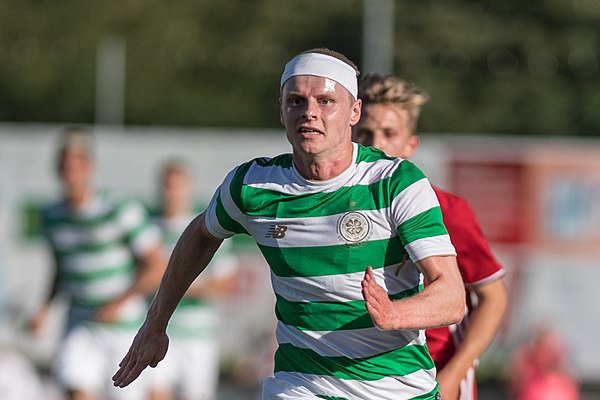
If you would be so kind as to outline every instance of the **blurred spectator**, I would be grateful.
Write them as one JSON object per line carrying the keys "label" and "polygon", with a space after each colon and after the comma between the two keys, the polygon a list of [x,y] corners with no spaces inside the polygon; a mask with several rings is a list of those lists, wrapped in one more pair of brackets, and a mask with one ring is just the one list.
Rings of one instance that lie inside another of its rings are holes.
{"label": "blurred spectator", "polygon": [[546,326],[538,328],[531,342],[527,343],[516,349],[508,366],[509,390],[512,400],[579,400],[579,383],[568,359],[569,355],[565,340],[558,332]]}
{"label": "blurred spectator", "polygon": [[[155,400],[170,400],[175,398],[185,400],[206,400],[215,398],[219,375],[219,364],[218,315],[212,300],[233,293],[238,261],[232,251],[230,241],[226,241],[217,252],[205,272],[191,286],[178,306],[169,323],[167,330],[170,339],[169,350],[165,358],[156,368],[146,371],[144,377],[152,386],[150,399]],[[184,161],[175,160],[165,164],[160,173],[160,188],[161,208],[156,218],[157,225],[160,227],[169,252],[173,249],[182,232],[198,213],[193,206],[191,170]]]}
{"label": "blurred spectator", "polygon": [[69,128],[64,132],[58,155],[58,174],[63,187],[64,199],[44,210],[43,218],[44,230],[55,259],[54,282],[47,300],[30,321],[30,329],[37,334],[46,322],[51,302],[57,292],[67,293],[70,301],[64,338],[52,367],[58,383],[73,400],[106,399],[141,399],[147,396],[141,383],[123,391],[111,386],[110,374],[127,348],[144,317],[146,309],[145,297],[157,288],[166,263],[158,229],[151,225],[144,207],[138,202],[95,190],[92,185],[93,165],[90,133],[80,128]]}

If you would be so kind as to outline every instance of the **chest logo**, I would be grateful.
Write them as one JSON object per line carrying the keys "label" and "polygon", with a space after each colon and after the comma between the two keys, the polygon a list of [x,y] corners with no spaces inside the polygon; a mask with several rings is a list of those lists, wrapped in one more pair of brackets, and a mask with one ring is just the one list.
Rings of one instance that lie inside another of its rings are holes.
{"label": "chest logo", "polygon": [[283,238],[288,228],[284,225],[277,225],[274,224],[270,225],[267,232],[266,237],[270,238],[279,239]]}
{"label": "chest logo", "polygon": [[367,217],[361,213],[353,211],[343,214],[338,221],[337,227],[338,233],[346,242],[359,242],[364,240],[371,234],[372,228],[371,223]]}

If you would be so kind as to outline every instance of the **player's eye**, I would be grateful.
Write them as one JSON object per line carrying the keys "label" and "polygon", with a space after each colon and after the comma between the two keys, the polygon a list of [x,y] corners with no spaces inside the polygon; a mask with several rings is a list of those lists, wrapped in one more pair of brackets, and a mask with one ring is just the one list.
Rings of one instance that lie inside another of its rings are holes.
{"label": "player's eye", "polygon": [[303,102],[303,100],[299,97],[290,97],[292,98],[288,98],[287,101],[286,101],[289,106],[297,106],[302,104]]}

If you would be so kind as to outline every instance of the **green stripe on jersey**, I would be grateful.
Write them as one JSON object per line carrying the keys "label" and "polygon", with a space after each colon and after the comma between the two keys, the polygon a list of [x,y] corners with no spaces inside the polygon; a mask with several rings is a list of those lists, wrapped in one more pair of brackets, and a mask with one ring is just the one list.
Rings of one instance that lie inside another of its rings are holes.
{"label": "green stripe on jersey", "polygon": [[[381,194],[382,190],[378,185],[358,185],[353,187],[343,187],[334,192],[313,193],[308,196],[287,194],[260,188],[248,186],[244,187],[245,197],[251,201],[245,204],[245,213],[251,216],[287,218],[304,218],[326,216],[359,209],[364,210],[372,210],[384,207],[386,200]],[[341,203],[340,199],[352,199],[352,202],[346,201]]]}
{"label": "green stripe on jersey", "polygon": [[293,164],[293,158],[291,153],[286,153],[273,158],[265,158],[265,157],[254,159],[255,162],[262,167],[274,166],[278,166],[284,168],[291,168]]}
{"label": "green stripe on jersey", "polygon": [[150,221],[146,220],[145,220],[136,226],[131,228],[128,233],[130,240],[134,240],[139,237],[142,233],[146,232],[150,226]]}
{"label": "green stripe on jersey", "polygon": [[392,160],[396,157],[388,156],[388,155],[382,151],[374,147],[369,146],[365,146],[361,144],[358,144],[358,151],[357,162],[372,162],[377,161],[383,159]]}
{"label": "green stripe on jersey", "polygon": [[[375,269],[399,263],[403,260],[405,251],[398,237],[396,236],[389,239],[369,241],[348,245],[309,247],[273,247],[258,245],[260,249],[275,275],[282,277],[300,277],[333,275],[347,273],[364,272],[367,266],[371,266]],[[310,259],[310,263],[305,262]]]}
{"label": "green stripe on jersey", "polygon": [[417,215],[404,222],[397,230],[401,240],[405,245],[419,239],[438,236],[448,234],[447,230],[442,221],[442,213],[440,207],[434,207]]}
{"label": "green stripe on jersey", "polygon": [[254,163],[251,161],[240,165],[236,170],[229,186],[230,193],[233,200],[236,205],[240,210],[244,210],[242,199],[242,195],[245,187],[244,182],[244,178],[250,168]]}
{"label": "green stripe on jersey", "polygon": [[102,278],[106,278],[121,275],[133,276],[135,268],[133,261],[119,266],[112,266],[109,268],[89,271],[69,272],[60,271],[60,278],[68,282],[87,282],[98,281]]}
{"label": "green stripe on jersey", "polygon": [[[344,302],[296,302],[290,301],[276,294],[276,306],[275,308],[277,319],[284,323],[295,327],[301,330],[324,331],[358,329],[369,328],[374,326],[371,318],[366,309],[365,300],[359,300]],[[396,294],[387,296],[392,300],[397,300],[411,296],[422,290],[422,284],[410,289]]]}
{"label": "green stripe on jersey", "polygon": [[437,395],[439,391],[439,384],[436,383],[435,389],[428,393],[427,393],[407,400],[436,400],[440,398]]}
{"label": "green stripe on jersey", "polygon": [[334,376],[341,379],[363,380],[368,381],[381,379],[386,377],[403,376],[425,369],[431,369],[434,365],[426,346],[416,345],[407,346],[367,358],[354,359],[342,356],[334,357],[321,356],[313,350],[300,348],[285,343],[280,344],[275,354],[275,372],[295,372],[309,374]]}
{"label": "green stripe on jersey", "polygon": [[217,199],[216,208],[216,214],[219,224],[225,229],[231,232],[238,233],[242,233],[249,234],[244,227],[236,221],[232,219],[226,211],[221,200],[220,196],[217,196],[216,201]]}
{"label": "green stripe on jersey", "polygon": [[75,244],[58,248],[58,244],[54,247],[54,251],[57,256],[62,257],[74,256],[83,254],[106,253],[112,250],[121,248],[125,243],[125,239],[119,236],[118,238],[110,238],[101,243],[95,243]]}

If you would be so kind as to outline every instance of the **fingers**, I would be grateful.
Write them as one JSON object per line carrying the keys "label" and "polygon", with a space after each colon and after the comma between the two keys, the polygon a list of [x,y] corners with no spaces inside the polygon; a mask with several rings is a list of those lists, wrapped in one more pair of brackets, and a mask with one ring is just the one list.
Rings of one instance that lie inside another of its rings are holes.
{"label": "fingers", "polygon": [[381,291],[385,292],[385,290],[378,285],[375,279],[372,267],[368,266],[365,272],[365,276],[362,282],[362,294],[364,299],[367,310],[372,317],[374,317],[378,314],[380,314],[381,302],[380,298],[381,294]]}
{"label": "fingers", "polygon": [[124,358],[119,364],[119,368],[112,378],[114,386],[123,388],[128,385],[135,380],[148,365],[148,363],[140,359],[135,353],[132,348]]}
{"label": "fingers", "polygon": [[362,282],[362,294],[365,301],[365,307],[371,318],[375,327],[379,329],[390,329],[389,316],[391,311],[390,307],[391,303],[389,299],[387,291],[382,286],[377,283],[372,267],[368,266],[365,272],[365,275]]}
{"label": "fingers", "polygon": [[150,367],[155,368],[158,364],[160,360],[160,358],[159,360],[156,356],[154,357],[153,358],[149,364]]}
{"label": "fingers", "polygon": [[362,288],[363,297],[368,301],[381,302],[381,296],[385,296],[387,299],[387,292],[377,283],[372,267],[367,267],[363,281],[361,282]]}

